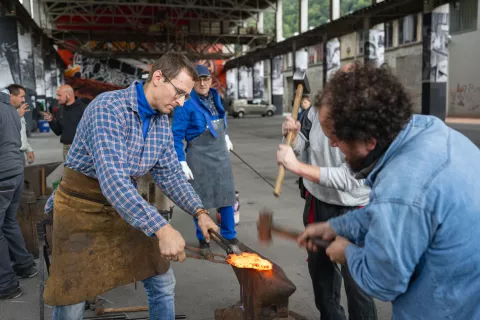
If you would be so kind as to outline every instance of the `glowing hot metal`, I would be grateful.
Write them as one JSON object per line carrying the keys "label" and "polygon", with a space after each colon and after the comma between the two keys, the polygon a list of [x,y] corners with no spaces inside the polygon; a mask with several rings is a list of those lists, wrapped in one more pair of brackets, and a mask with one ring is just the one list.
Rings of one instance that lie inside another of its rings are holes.
{"label": "glowing hot metal", "polygon": [[233,266],[239,268],[243,268],[259,270],[263,271],[272,270],[274,265],[269,261],[260,257],[255,253],[251,253],[243,252],[239,255],[231,254],[227,256],[227,262]]}

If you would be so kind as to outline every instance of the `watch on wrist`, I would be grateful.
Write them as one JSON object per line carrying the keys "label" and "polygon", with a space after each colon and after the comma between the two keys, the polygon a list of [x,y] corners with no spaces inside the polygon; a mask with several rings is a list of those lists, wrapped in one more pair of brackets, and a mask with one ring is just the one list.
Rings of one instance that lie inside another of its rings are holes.
{"label": "watch on wrist", "polygon": [[195,213],[194,218],[198,220],[198,217],[203,214],[205,214],[209,215],[209,212],[205,209],[201,208],[203,209],[200,209]]}

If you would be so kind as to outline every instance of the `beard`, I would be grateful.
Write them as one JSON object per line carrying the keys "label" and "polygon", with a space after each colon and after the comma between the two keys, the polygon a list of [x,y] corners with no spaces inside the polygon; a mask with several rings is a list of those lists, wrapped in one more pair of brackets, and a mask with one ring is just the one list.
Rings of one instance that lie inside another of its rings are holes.
{"label": "beard", "polygon": [[365,165],[364,165],[366,157],[362,157],[357,155],[355,155],[349,154],[351,155],[346,156],[345,160],[352,170],[357,173],[364,169]]}

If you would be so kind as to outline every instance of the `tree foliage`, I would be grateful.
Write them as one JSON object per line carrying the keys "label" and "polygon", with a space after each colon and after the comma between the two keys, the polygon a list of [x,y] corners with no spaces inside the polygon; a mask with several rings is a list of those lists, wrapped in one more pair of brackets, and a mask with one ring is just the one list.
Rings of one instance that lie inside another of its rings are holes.
{"label": "tree foliage", "polygon": [[[294,35],[299,29],[299,0],[283,0],[283,37],[288,38]],[[314,28],[328,22],[330,11],[330,0],[309,0],[308,9],[308,26]],[[342,16],[350,13],[365,7],[371,5],[372,0],[340,0],[340,11]],[[275,12],[266,12],[264,15],[264,32],[268,35],[275,36]]]}

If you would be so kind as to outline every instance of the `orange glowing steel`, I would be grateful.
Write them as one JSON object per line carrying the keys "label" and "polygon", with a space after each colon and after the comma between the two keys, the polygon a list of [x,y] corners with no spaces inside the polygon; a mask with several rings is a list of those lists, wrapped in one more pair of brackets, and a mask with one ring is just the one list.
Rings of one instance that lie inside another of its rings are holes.
{"label": "orange glowing steel", "polygon": [[240,268],[247,268],[265,271],[266,270],[272,270],[273,266],[271,262],[260,257],[254,253],[248,253],[244,252],[240,255],[230,254],[227,258],[227,262],[233,266]]}

